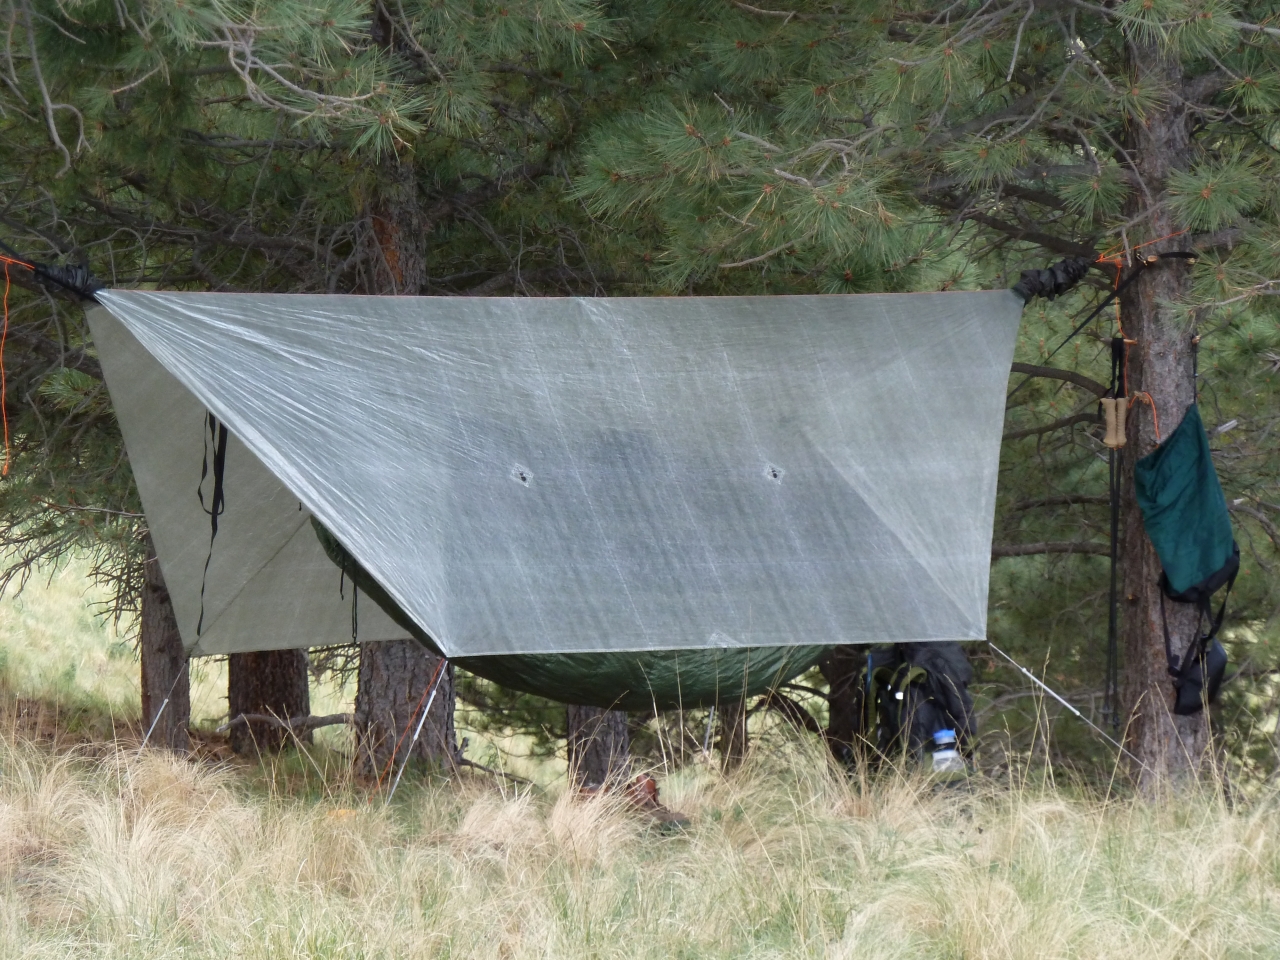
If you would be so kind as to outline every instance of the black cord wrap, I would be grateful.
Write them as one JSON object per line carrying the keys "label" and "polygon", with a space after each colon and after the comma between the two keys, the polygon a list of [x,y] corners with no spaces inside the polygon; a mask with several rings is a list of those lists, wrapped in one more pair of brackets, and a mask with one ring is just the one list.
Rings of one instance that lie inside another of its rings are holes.
{"label": "black cord wrap", "polygon": [[1048,268],[1022,271],[1019,282],[1011,289],[1027,302],[1036,297],[1043,297],[1050,301],[1065,294],[1084,278],[1095,261],[1093,258],[1081,256],[1062,260]]}
{"label": "black cord wrap", "polygon": [[39,263],[23,256],[7,244],[0,240],[0,249],[31,271],[38,282],[47,287],[51,285],[69,292],[83,300],[96,301],[95,294],[105,286],[93,276],[86,265],[75,265],[61,266]]}

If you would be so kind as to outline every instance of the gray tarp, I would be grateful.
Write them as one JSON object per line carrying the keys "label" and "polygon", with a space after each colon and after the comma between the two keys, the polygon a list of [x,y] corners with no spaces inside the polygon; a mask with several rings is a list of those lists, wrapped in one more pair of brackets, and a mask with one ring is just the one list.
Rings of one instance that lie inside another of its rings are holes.
{"label": "gray tarp", "polygon": [[[298,296],[104,291],[89,319],[185,642],[194,654],[309,646],[350,637],[350,606],[307,521],[312,512],[450,656],[982,638],[1004,397],[1022,300],[1009,291],[804,297],[580,299]],[[198,501],[206,407],[232,429],[224,512],[209,564],[209,520]],[[360,640],[404,635],[371,604],[360,606]],[[203,585],[204,633],[196,637]]]}

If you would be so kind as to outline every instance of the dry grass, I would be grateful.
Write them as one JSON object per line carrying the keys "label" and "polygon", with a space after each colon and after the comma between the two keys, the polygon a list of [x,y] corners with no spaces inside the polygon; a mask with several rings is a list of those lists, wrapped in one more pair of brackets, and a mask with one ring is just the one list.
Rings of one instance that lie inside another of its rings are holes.
{"label": "dry grass", "polygon": [[[29,725],[0,722],[0,957],[448,958],[823,958],[845,960],[901,958],[1227,958],[1280,956],[1280,801],[1268,794],[1232,810],[1210,794],[1157,803],[1094,798],[1047,783],[982,783],[972,791],[937,791],[925,780],[889,774],[868,781],[834,771],[816,744],[772,739],[735,777],[696,765],[662,777],[663,800],[692,819],[686,831],[667,833],[607,797],[581,801],[560,788],[520,790],[466,774],[450,782],[405,782],[392,808],[351,786],[344,758],[326,744],[255,767],[182,761],[83,735],[71,753],[21,739]],[[84,715],[131,717],[136,711],[136,663],[111,632],[85,612],[83,578],[69,569],[43,588],[0,603],[0,698],[12,706],[16,694]],[[210,670],[197,684],[198,711],[216,717],[225,679]]]}
{"label": "dry grass", "polygon": [[255,788],[233,770],[129,752],[89,761],[60,757],[5,738],[0,752],[0,957],[523,957],[1106,958],[1275,956],[1280,939],[1280,808],[1270,801],[1235,813],[1204,797],[1163,805],[1066,799],[1049,788],[934,793],[925,782],[890,776],[867,784],[835,774],[818,755],[796,747],[789,761],[756,762],[731,779],[700,769],[667,778],[664,798],[693,817],[688,830],[668,835],[609,800],[501,791],[492,782],[470,779],[403,789],[392,809],[345,791],[318,802]]}
{"label": "dry grass", "polygon": [[[12,701],[28,700],[58,714],[31,726],[58,727],[63,733],[77,715],[99,734],[114,727],[119,733],[136,725],[139,711],[139,668],[128,621],[117,626],[100,614],[109,595],[89,581],[85,563],[72,561],[39,571],[19,594],[11,591],[0,598],[0,694]],[[211,729],[227,718],[227,669],[225,659],[201,658],[192,661],[191,715],[194,726]],[[327,676],[323,682],[311,682],[312,711],[320,715],[350,711],[355,691]],[[335,746],[349,739],[339,727],[318,731],[319,742]]]}

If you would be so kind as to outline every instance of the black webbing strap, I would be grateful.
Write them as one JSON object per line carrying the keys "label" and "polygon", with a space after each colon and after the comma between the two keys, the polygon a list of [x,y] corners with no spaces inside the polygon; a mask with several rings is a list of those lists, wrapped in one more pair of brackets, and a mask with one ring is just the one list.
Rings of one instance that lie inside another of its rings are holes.
{"label": "black webbing strap", "polygon": [[1114,731],[1118,731],[1120,724],[1118,662],[1118,592],[1119,527],[1120,505],[1120,474],[1116,449],[1110,449],[1109,454],[1110,541],[1110,572],[1108,612],[1108,630],[1104,700],[1104,717],[1109,715]]}
{"label": "black webbing strap", "polygon": [[[1212,613],[1210,597],[1205,597],[1196,604],[1199,614],[1194,636],[1181,658],[1176,657],[1173,652],[1173,643],[1168,627],[1165,606],[1165,590],[1160,591],[1161,614],[1167,664],[1170,676],[1177,680],[1182,678],[1187,665],[1204,656],[1208,646],[1217,636],[1223,623],[1230,593],[1237,575],[1233,572],[1225,585],[1225,590],[1216,618]],[[1209,630],[1203,635],[1200,631],[1200,624],[1206,620],[1209,624]]]}
{"label": "black webbing strap", "polygon": [[[208,552],[203,570],[200,597],[200,609],[197,630],[197,637],[202,633],[207,575],[212,556],[213,545],[218,532],[219,516],[225,511],[225,468],[228,434],[227,427],[211,413],[206,412],[206,432],[200,480],[197,490],[199,501],[203,510],[210,518],[211,532]],[[210,500],[206,503],[203,489],[204,483],[212,471],[213,484]],[[210,448],[211,443],[213,450],[211,467]]]}

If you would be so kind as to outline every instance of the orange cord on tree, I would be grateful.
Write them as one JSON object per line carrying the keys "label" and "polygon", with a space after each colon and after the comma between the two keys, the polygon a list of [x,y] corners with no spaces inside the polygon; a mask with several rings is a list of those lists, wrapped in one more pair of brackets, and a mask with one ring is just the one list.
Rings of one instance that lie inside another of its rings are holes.
{"label": "orange cord on tree", "polygon": [[[1120,264],[1124,261],[1120,254],[1124,251],[1123,244],[1117,244],[1100,254],[1095,262],[1104,262]],[[1187,233],[1185,229],[1127,248],[1129,252],[1137,251],[1151,245]]]}
{"label": "orange cord on tree", "polygon": [[4,257],[5,285],[3,299],[3,328],[0,332],[0,417],[3,421],[4,447],[4,463],[0,471],[0,476],[7,476],[10,468],[11,453],[9,424],[7,414],[7,381],[4,364],[4,352],[9,324],[10,265],[11,261]]}
{"label": "orange cord on tree", "polygon": [[17,265],[29,270],[35,269],[32,264],[0,254],[0,260],[4,265],[5,281],[3,299],[3,326],[0,330],[0,418],[3,422],[4,462],[0,470],[0,477],[7,476],[10,468],[11,455],[10,432],[7,410],[7,379],[4,364],[4,349],[6,344],[10,318],[9,299],[11,284],[10,267]]}
{"label": "orange cord on tree", "polygon": [[37,278],[48,279],[84,297],[91,297],[91,289],[81,289],[82,285],[74,285],[64,278],[64,273],[47,267],[41,268],[36,264],[0,253],[0,263],[4,264],[3,326],[0,330],[0,418],[3,422],[4,462],[0,470],[0,478],[8,475],[11,463],[11,448],[9,423],[7,413],[7,379],[4,367],[4,349],[6,344],[10,318],[9,297],[12,282],[10,268],[15,265],[37,274]]}
{"label": "orange cord on tree", "polygon": [[[1116,302],[1116,325],[1119,337],[1124,339],[1125,349],[1122,394],[1129,397],[1128,413],[1131,415],[1139,400],[1151,406],[1156,441],[1161,443],[1161,436],[1157,406],[1148,392],[1136,392],[1129,396],[1127,380],[1128,351],[1129,345],[1136,342],[1127,337],[1122,324],[1120,303],[1117,297]],[[1118,290],[1122,270],[1126,259],[1121,245],[1116,245],[1099,255],[1095,262],[1112,264],[1116,270],[1115,284]],[[1128,248],[1127,253],[1131,253],[1151,245],[1187,233],[1185,229]],[[1150,262],[1159,259],[1159,254],[1147,258]]]}
{"label": "orange cord on tree", "polygon": [[1150,405],[1153,415],[1155,435],[1157,443],[1161,443],[1161,434],[1159,424],[1158,411],[1155,402],[1148,392],[1137,392],[1132,395],[1129,410],[1131,414],[1137,404],[1136,401],[1141,400]]}

